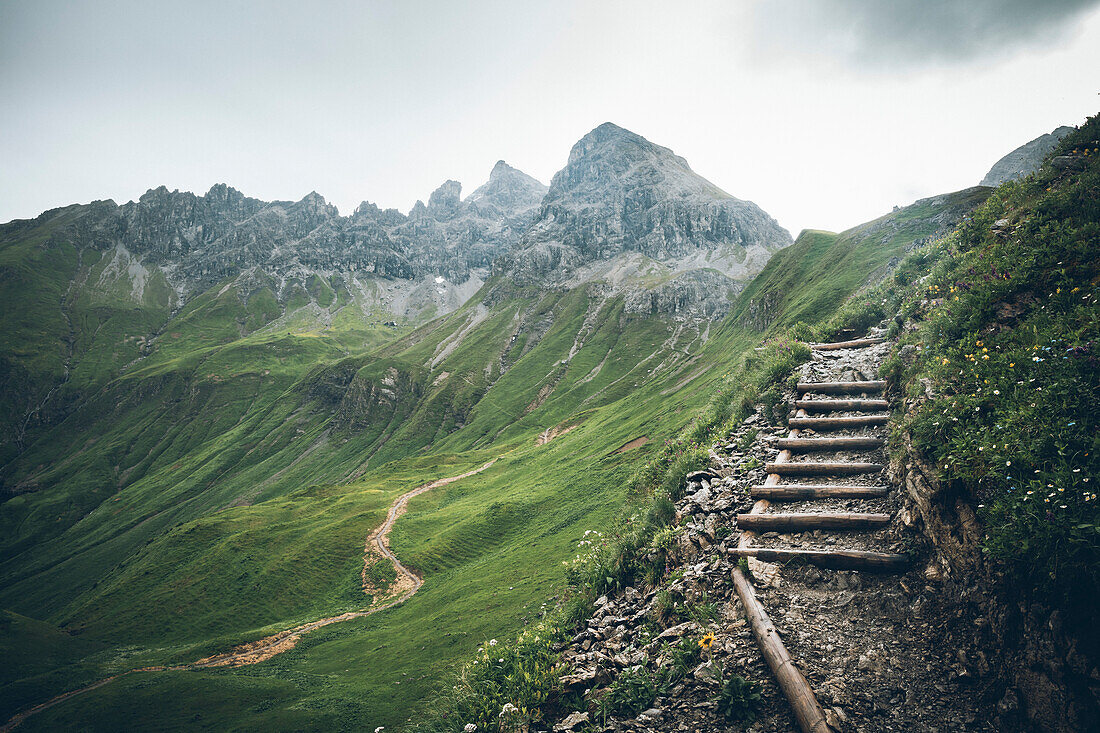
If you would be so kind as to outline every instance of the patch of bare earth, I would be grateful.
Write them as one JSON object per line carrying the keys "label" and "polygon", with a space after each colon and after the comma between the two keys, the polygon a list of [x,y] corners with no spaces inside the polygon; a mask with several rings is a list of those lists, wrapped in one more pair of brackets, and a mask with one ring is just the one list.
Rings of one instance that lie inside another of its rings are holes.
{"label": "patch of bare earth", "polygon": [[579,426],[575,424],[573,425],[563,426],[559,425],[544,431],[536,438],[536,444],[541,446],[547,444],[556,438],[569,432]]}
{"label": "patch of bare earth", "polygon": [[645,445],[649,442],[648,436],[641,436],[631,440],[623,445],[614,452],[618,453],[624,453]]}

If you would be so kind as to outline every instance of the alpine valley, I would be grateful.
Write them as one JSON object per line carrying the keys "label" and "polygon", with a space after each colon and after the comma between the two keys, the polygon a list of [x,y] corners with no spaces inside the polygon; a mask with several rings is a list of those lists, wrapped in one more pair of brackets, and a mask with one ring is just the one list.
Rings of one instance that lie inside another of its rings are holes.
{"label": "alpine valley", "polygon": [[[742,386],[759,384],[744,404],[765,403],[784,383],[762,377],[779,345],[857,335],[898,313],[894,334],[907,333],[900,292],[934,269],[928,253],[978,221],[1037,174],[1045,157],[1054,189],[1095,174],[1095,119],[1080,129],[1065,127],[1014,152],[990,172],[989,184],[921,200],[842,233],[806,230],[795,239],[764,211],[706,181],[670,150],[608,122],[579,139],[548,186],[501,161],[471,194],[449,179],[406,214],[365,202],[345,217],[315,192],[298,201],[260,201],[221,183],[202,195],[155,187],[133,202],[74,204],[0,226],[0,719],[26,730],[464,730],[446,711],[457,674],[490,639],[501,644],[570,610],[584,594],[563,572],[591,531],[624,533],[653,497],[638,476],[645,466],[669,466],[667,494],[677,500],[693,463],[669,452],[676,445],[705,460],[716,428],[728,432]],[[550,730],[550,707],[563,714],[586,706],[558,691],[531,704],[525,730]],[[1023,236],[1020,222],[1051,193],[1039,192],[996,220],[996,237]],[[287,641],[279,634],[324,619],[324,625]],[[1032,301],[1007,299],[1017,318]]]}

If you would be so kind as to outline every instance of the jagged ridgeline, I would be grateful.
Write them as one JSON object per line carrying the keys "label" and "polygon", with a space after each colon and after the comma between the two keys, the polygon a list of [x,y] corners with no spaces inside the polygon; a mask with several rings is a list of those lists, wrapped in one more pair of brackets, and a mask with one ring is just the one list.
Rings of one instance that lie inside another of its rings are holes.
{"label": "jagged ridgeline", "polygon": [[[230,673],[189,671],[127,677],[29,718],[27,726],[153,727],[186,724],[200,709],[210,725],[303,729],[399,727],[476,642],[518,629],[563,583],[560,565],[584,530],[606,525],[623,506],[628,476],[650,451],[678,432],[709,399],[729,367],[781,325],[822,320],[859,288],[883,277],[909,247],[949,229],[989,192],[981,188],[929,199],[842,234],[806,232],[796,241],[759,207],[720,191],[670,151],[609,123],[579,140],[549,188],[503,163],[468,197],[450,180],[407,215],[365,204],[345,218],[315,193],[298,202],[261,202],[219,185],[202,197],[159,189],[120,207],[109,201],[68,207],[0,227],[0,378],[4,387],[0,530],[0,606],[5,608],[2,712],[8,715],[124,668],[189,661],[296,624],[368,605],[361,584],[364,543],[396,497],[427,481],[462,474],[498,457],[489,469],[416,498],[389,538],[396,555],[426,581],[407,603],[376,616],[326,627],[271,662]],[[375,592],[387,582],[386,567],[368,568]]]}

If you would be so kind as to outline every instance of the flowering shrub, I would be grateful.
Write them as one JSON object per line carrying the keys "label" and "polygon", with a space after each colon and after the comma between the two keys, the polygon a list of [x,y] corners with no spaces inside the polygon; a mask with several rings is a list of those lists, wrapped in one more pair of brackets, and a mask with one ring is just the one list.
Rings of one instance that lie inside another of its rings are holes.
{"label": "flowering shrub", "polygon": [[560,663],[560,654],[553,651],[554,643],[563,639],[560,624],[544,620],[527,628],[512,640],[502,643],[493,638],[481,646],[474,657],[465,664],[452,687],[434,707],[438,710],[427,725],[430,730],[443,731],[519,731],[525,722],[541,719],[541,706],[560,690],[559,680],[564,671]]}

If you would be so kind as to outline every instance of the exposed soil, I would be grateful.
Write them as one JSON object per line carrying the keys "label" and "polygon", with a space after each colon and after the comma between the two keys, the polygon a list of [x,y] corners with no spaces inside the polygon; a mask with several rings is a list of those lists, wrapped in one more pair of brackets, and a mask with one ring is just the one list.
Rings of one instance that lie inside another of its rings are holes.
{"label": "exposed soil", "polygon": [[575,429],[579,425],[571,425],[567,426],[557,426],[543,431],[536,439],[536,445],[544,445],[550,442],[554,439]]}
{"label": "exposed soil", "polygon": [[624,453],[645,445],[649,442],[648,436],[641,436],[626,443],[615,451],[617,453]]}

